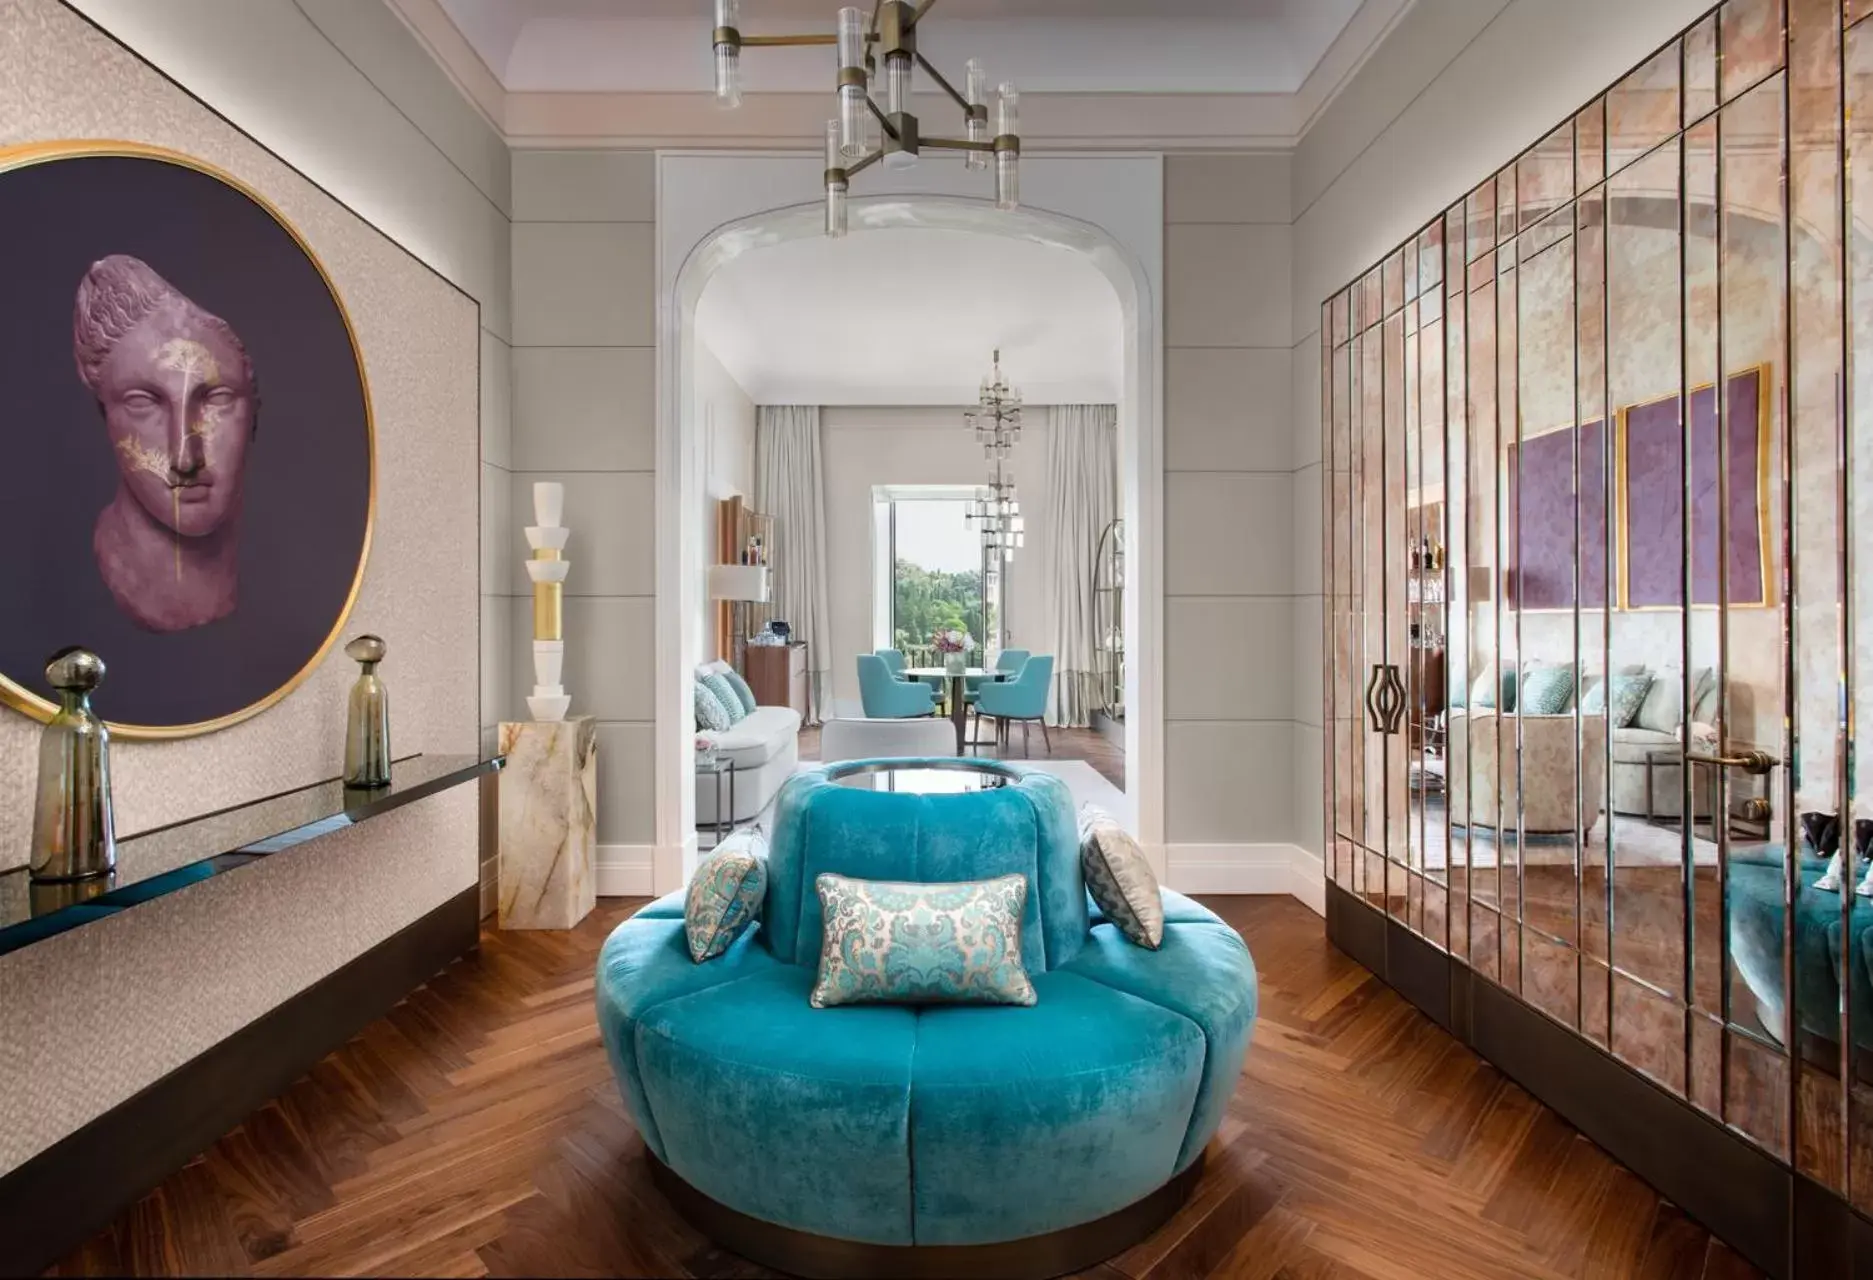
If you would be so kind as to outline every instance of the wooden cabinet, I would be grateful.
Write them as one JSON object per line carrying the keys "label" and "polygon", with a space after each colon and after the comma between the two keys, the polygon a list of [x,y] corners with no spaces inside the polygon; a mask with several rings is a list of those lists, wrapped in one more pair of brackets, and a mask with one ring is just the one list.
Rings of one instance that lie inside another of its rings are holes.
{"label": "wooden cabinet", "polygon": [[778,705],[792,707],[804,717],[808,714],[807,689],[807,645],[802,641],[782,646],[747,645],[744,651],[744,674],[759,705]]}

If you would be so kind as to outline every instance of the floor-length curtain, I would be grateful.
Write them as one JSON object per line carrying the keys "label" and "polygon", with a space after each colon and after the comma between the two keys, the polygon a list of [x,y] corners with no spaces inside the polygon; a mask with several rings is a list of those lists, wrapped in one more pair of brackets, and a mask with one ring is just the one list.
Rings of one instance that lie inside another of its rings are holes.
{"label": "floor-length curtain", "polygon": [[774,518],[771,615],[790,623],[794,638],[808,644],[808,724],[819,724],[831,658],[824,483],[818,406],[762,406],[758,408],[756,425],[754,503],[759,511]]}
{"label": "floor-length curtain", "polygon": [[1062,405],[1052,408],[1047,453],[1047,526],[1050,531],[1051,559],[1047,571],[1055,631],[1053,649],[1056,656],[1056,723],[1066,726],[1085,726],[1103,703],[1096,663],[1094,572],[1100,537],[1117,513],[1116,408],[1110,405]]}

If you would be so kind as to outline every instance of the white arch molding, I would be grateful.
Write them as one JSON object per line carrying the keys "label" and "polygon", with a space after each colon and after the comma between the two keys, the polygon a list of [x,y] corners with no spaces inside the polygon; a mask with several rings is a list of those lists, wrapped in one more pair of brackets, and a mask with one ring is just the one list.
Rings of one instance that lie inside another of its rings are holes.
{"label": "white arch molding", "polygon": [[[1104,153],[1096,155],[1025,155],[1022,166],[1024,208],[1004,213],[983,197],[982,177],[945,158],[927,159],[909,172],[869,171],[861,183],[873,192],[851,201],[851,235],[885,227],[929,227],[1027,239],[1081,253],[1112,283],[1123,316],[1123,393],[1118,407],[1123,515],[1131,532],[1124,623],[1127,640],[1126,789],[1137,812],[1140,838],[1161,880],[1165,875],[1163,776],[1162,354],[1163,242],[1162,160],[1158,155]],[[657,169],[657,449],[655,729],[656,842],[651,869],[657,894],[681,888],[695,861],[692,713],[687,674],[700,652],[705,543],[700,454],[703,434],[693,401],[694,310],[708,280],[726,261],[778,242],[823,234],[822,159],[813,153],[660,152]]]}

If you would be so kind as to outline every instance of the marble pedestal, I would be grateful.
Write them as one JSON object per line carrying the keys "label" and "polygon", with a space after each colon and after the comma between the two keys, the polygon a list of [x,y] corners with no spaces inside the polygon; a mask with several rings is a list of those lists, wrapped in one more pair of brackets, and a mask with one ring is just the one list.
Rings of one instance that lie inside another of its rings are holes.
{"label": "marble pedestal", "polygon": [[499,727],[499,749],[507,761],[499,776],[499,926],[504,929],[565,929],[577,924],[594,908],[596,897],[596,717],[585,716],[550,722],[503,722]]}

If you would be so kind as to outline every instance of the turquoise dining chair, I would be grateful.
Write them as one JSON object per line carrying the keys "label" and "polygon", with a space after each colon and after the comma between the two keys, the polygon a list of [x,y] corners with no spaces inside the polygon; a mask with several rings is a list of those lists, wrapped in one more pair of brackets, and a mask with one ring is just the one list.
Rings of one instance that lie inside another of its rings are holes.
{"label": "turquoise dining chair", "polygon": [[[994,670],[1001,674],[1000,679],[1010,680],[1016,677],[1030,656],[1029,651],[1024,649],[1004,649],[997,657]],[[968,676],[965,681],[965,699],[967,703],[975,703],[981,686],[988,679],[984,676]]]}
{"label": "turquoise dining chair", "polygon": [[1028,723],[1040,722],[1049,755],[1051,755],[1051,739],[1044,719],[1047,697],[1051,687],[1054,659],[1051,655],[1028,657],[1013,680],[982,685],[974,707],[978,726],[981,717],[988,716],[998,720],[997,737],[1002,738],[1002,727],[1011,722],[1021,722],[1023,731],[1023,755],[1028,754]]}
{"label": "turquoise dining chair", "polygon": [[932,714],[938,697],[937,691],[926,684],[895,679],[886,660],[876,654],[860,654],[856,659],[862,705],[865,717],[873,719],[911,718]]}
{"label": "turquoise dining chair", "polygon": [[905,680],[906,660],[902,651],[895,648],[881,648],[874,650],[874,654],[885,662],[893,679],[900,680]]}

